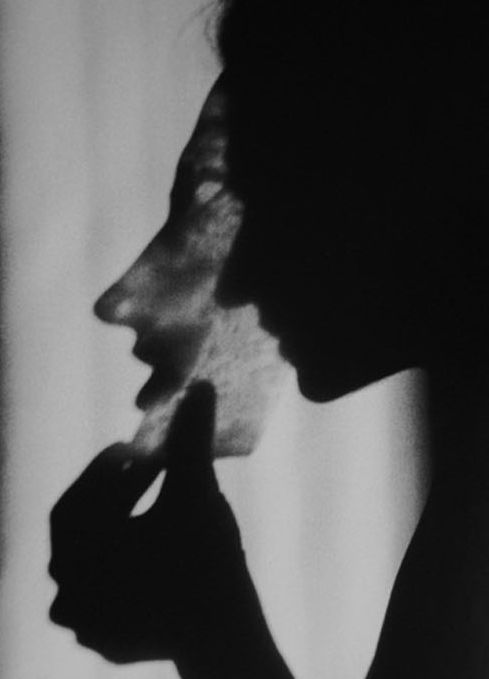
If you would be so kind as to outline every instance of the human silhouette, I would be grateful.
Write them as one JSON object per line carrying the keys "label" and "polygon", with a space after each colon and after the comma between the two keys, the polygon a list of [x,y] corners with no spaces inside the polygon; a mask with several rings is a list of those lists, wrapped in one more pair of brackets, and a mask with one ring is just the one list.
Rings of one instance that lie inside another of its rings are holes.
{"label": "human silhouette", "polygon": [[[224,306],[257,305],[263,327],[278,338],[282,353],[295,367],[301,392],[313,401],[329,401],[408,367],[422,367],[428,380],[432,484],[427,504],[397,577],[368,679],[484,679],[488,674],[489,584],[489,487],[487,415],[489,386],[487,321],[489,279],[484,237],[487,227],[488,131],[487,104],[488,22],[482,3],[470,2],[455,9],[442,2],[304,3],[235,0],[224,4],[219,40],[224,69],[220,82],[227,99],[229,185],[244,206],[243,224],[218,282],[218,300]],[[155,593],[155,619],[183,610],[189,627],[178,622],[174,639],[158,657],[173,657],[184,677],[186,659],[196,676],[290,677],[269,633],[247,571],[231,512],[221,504],[219,515],[233,530],[202,533],[187,540],[171,533],[158,544],[162,562],[181,553],[170,603]],[[60,525],[71,533],[70,503],[62,501],[53,514],[53,573],[61,587],[53,617],[79,631],[85,597],[78,579],[80,568],[71,562]],[[80,530],[88,545],[86,571],[100,579],[108,562],[111,584],[123,560],[114,561],[115,545],[100,557],[89,550],[97,540],[96,528],[112,510],[106,500],[93,511],[94,522]],[[116,646],[131,654],[154,640],[136,614]],[[111,657],[101,642],[121,610],[107,587],[109,621],[101,622],[91,646]],[[210,567],[200,579],[197,559],[189,547],[194,540],[204,553],[227,565],[213,581]],[[210,581],[219,600],[217,618],[198,602]],[[139,583],[157,581],[143,578],[151,551],[137,542]],[[192,464],[206,447],[197,437],[175,447],[191,450]],[[203,654],[199,638],[203,628],[221,633]],[[154,592],[130,586],[137,601],[146,602]],[[158,522],[152,521],[143,545],[153,545]],[[79,496],[76,488],[66,496],[89,497],[98,472]],[[124,577],[112,591],[121,594],[131,574],[122,567]],[[186,504],[190,494],[179,492],[174,502]],[[220,604],[233,592],[233,611]],[[223,663],[216,645],[230,649]],[[118,487],[117,474],[109,473],[106,480]],[[96,591],[90,578],[85,593]],[[186,580],[194,596],[186,599]],[[160,502],[172,472],[171,464]],[[221,527],[221,518],[207,523]]]}
{"label": "human silhouette", "polygon": [[[50,572],[60,588],[51,608],[52,621],[75,630],[79,643],[96,651],[112,662],[125,663],[152,660],[173,660],[185,679],[208,677],[290,677],[267,629],[256,593],[247,569],[238,529],[232,511],[218,487],[212,464],[211,451],[214,426],[215,392],[209,383],[201,382],[192,387],[175,416],[165,447],[151,458],[135,454],[128,445],[116,444],[101,452],[55,505],[51,517],[52,553]],[[131,510],[162,468],[164,463],[167,471],[161,492],[152,507],[142,515],[131,516]]]}
{"label": "human silhouette", "polygon": [[[249,575],[232,510],[219,492],[210,459],[226,455],[245,455],[252,451],[286,363],[277,351],[277,340],[260,327],[255,305],[225,308],[216,298],[218,279],[241,224],[242,204],[229,189],[225,153],[227,143],[226,106],[221,78],[217,80],[205,102],[195,129],[178,164],[167,223],[124,274],[96,301],[95,312],[102,321],[130,327],[137,335],[133,355],[152,366],[154,372],[135,400],[145,415],[133,442],[116,444],[101,452],[56,504],[51,515],[52,556],[49,570],[59,589],[50,613],[53,621],[74,630],[79,643],[94,650],[112,662],[127,663],[148,660],[173,660],[182,677],[291,677],[271,637]],[[135,505],[163,468],[167,472],[159,499],[143,516],[131,516]]]}

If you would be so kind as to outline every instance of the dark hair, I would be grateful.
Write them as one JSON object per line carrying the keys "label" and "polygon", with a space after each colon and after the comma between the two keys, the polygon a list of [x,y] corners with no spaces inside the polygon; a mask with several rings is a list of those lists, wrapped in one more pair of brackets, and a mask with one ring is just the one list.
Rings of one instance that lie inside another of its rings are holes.
{"label": "dark hair", "polygon": [[[469,141],[470,129],[482,112],[485,117],[487,85],[486,69],[489,53],[489,25],[482,2],[468,2],[454,10],[445,2],[339,0],[320,2],[289,0],[224,0],[219,35],[219,47],[225,71],[229,74],[233,100],[251,114],[257,110],[262,121],[269,111],[281,134],[286,132],[287,146],[294,143],[293,127],[314,130],[316,151],[324,121],[336,116],[350,115],[356,128],[362,121],[354,109],[366,115],[378,113],[393,125],[401,125],[409,112],[411,125],[418,129],[393,130],[399,139],[405,131],[410,133],[414,144],[416,134],[424,135],[423,143],[434,141],[440,135],[431,133],[450,120],[452,142],[461,132]],[[389,124],[382,135],[388,140]],[[256,116],[248,118],[251,124]]]}
{"label": "dark hair", "polygon": [[[483,2],[468,2],[453,9],[448,2],[337,0],[330,2],[298,2],[291,0],[226,0],[222,5],[219,43],[229,100],[229,162],[233,182],[251,217],[246,228],[267,228],[254,238],[263,244],[264,257],[293,261],[299,238],[310,249],[330,248],[341,257],[358,256],[347,264],[358,268],[362,252],[370,253],[373,268],[388,268],[407,309],[424,309],[421,322],[429,321],[434,307],[446,318],[453,317],[453,304],[466,308],[461,289],[467,290],[477,309],[481,295],[487,293],[487,264],[478,244],[481,223],[486,229],[489,146],[489,79],[485,71],[489,62],[488,21]],[[317,234],[327,231],[327,243]]]}

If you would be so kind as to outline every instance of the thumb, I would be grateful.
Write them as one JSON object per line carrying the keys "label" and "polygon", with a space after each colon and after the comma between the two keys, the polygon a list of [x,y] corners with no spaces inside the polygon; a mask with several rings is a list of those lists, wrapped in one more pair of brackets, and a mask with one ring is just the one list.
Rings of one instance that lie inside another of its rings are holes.
{"label": "thumb", "polygon": [[192,486],[198,486],[203,489],[210,484],[217,485],[212,463],[212,452],[214,437],[216,401],[215,389],[212,384],[206,381],[200,381],[191,386],[175,414],[165,446],[167,457],[167,474],[164,486],[168,489],[172,485],[184,486],[187,490]]}

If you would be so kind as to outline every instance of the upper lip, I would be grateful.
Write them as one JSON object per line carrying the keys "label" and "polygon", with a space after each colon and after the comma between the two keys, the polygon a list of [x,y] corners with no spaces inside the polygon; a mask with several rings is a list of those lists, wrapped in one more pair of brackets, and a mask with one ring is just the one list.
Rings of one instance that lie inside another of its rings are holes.
{"label": "upper lip", "polygon": [[162,338],[154,337],[148,338],[141,338],[137,340],[132,351],[134,356],[141,361],[151,366],[161,365],[164,361],[165,352],[164,349],[164,341]]}

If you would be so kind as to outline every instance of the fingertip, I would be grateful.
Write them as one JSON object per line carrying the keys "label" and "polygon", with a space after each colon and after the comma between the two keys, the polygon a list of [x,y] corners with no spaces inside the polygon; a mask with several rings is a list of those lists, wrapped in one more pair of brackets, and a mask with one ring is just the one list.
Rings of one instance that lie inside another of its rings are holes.
{"label": "fingertip", "polygon": [[166,444],[166,448],[168,456],[168,466],[173,466],[188,462],[193,458],[197,458],[201,460],[210,459],[213,439],[216,403],[216,395],[214,386],[209,381],[199,381],[190,386],[174,417]]}
{"label": "fingertip", "polygon": [[208,381],[201,380],[190,385],[181,407],[192,414],[193,417],[206,418],[204,422],[208,422],[210,416],[211,421],[215,411],[216,395],[214,386]]}

